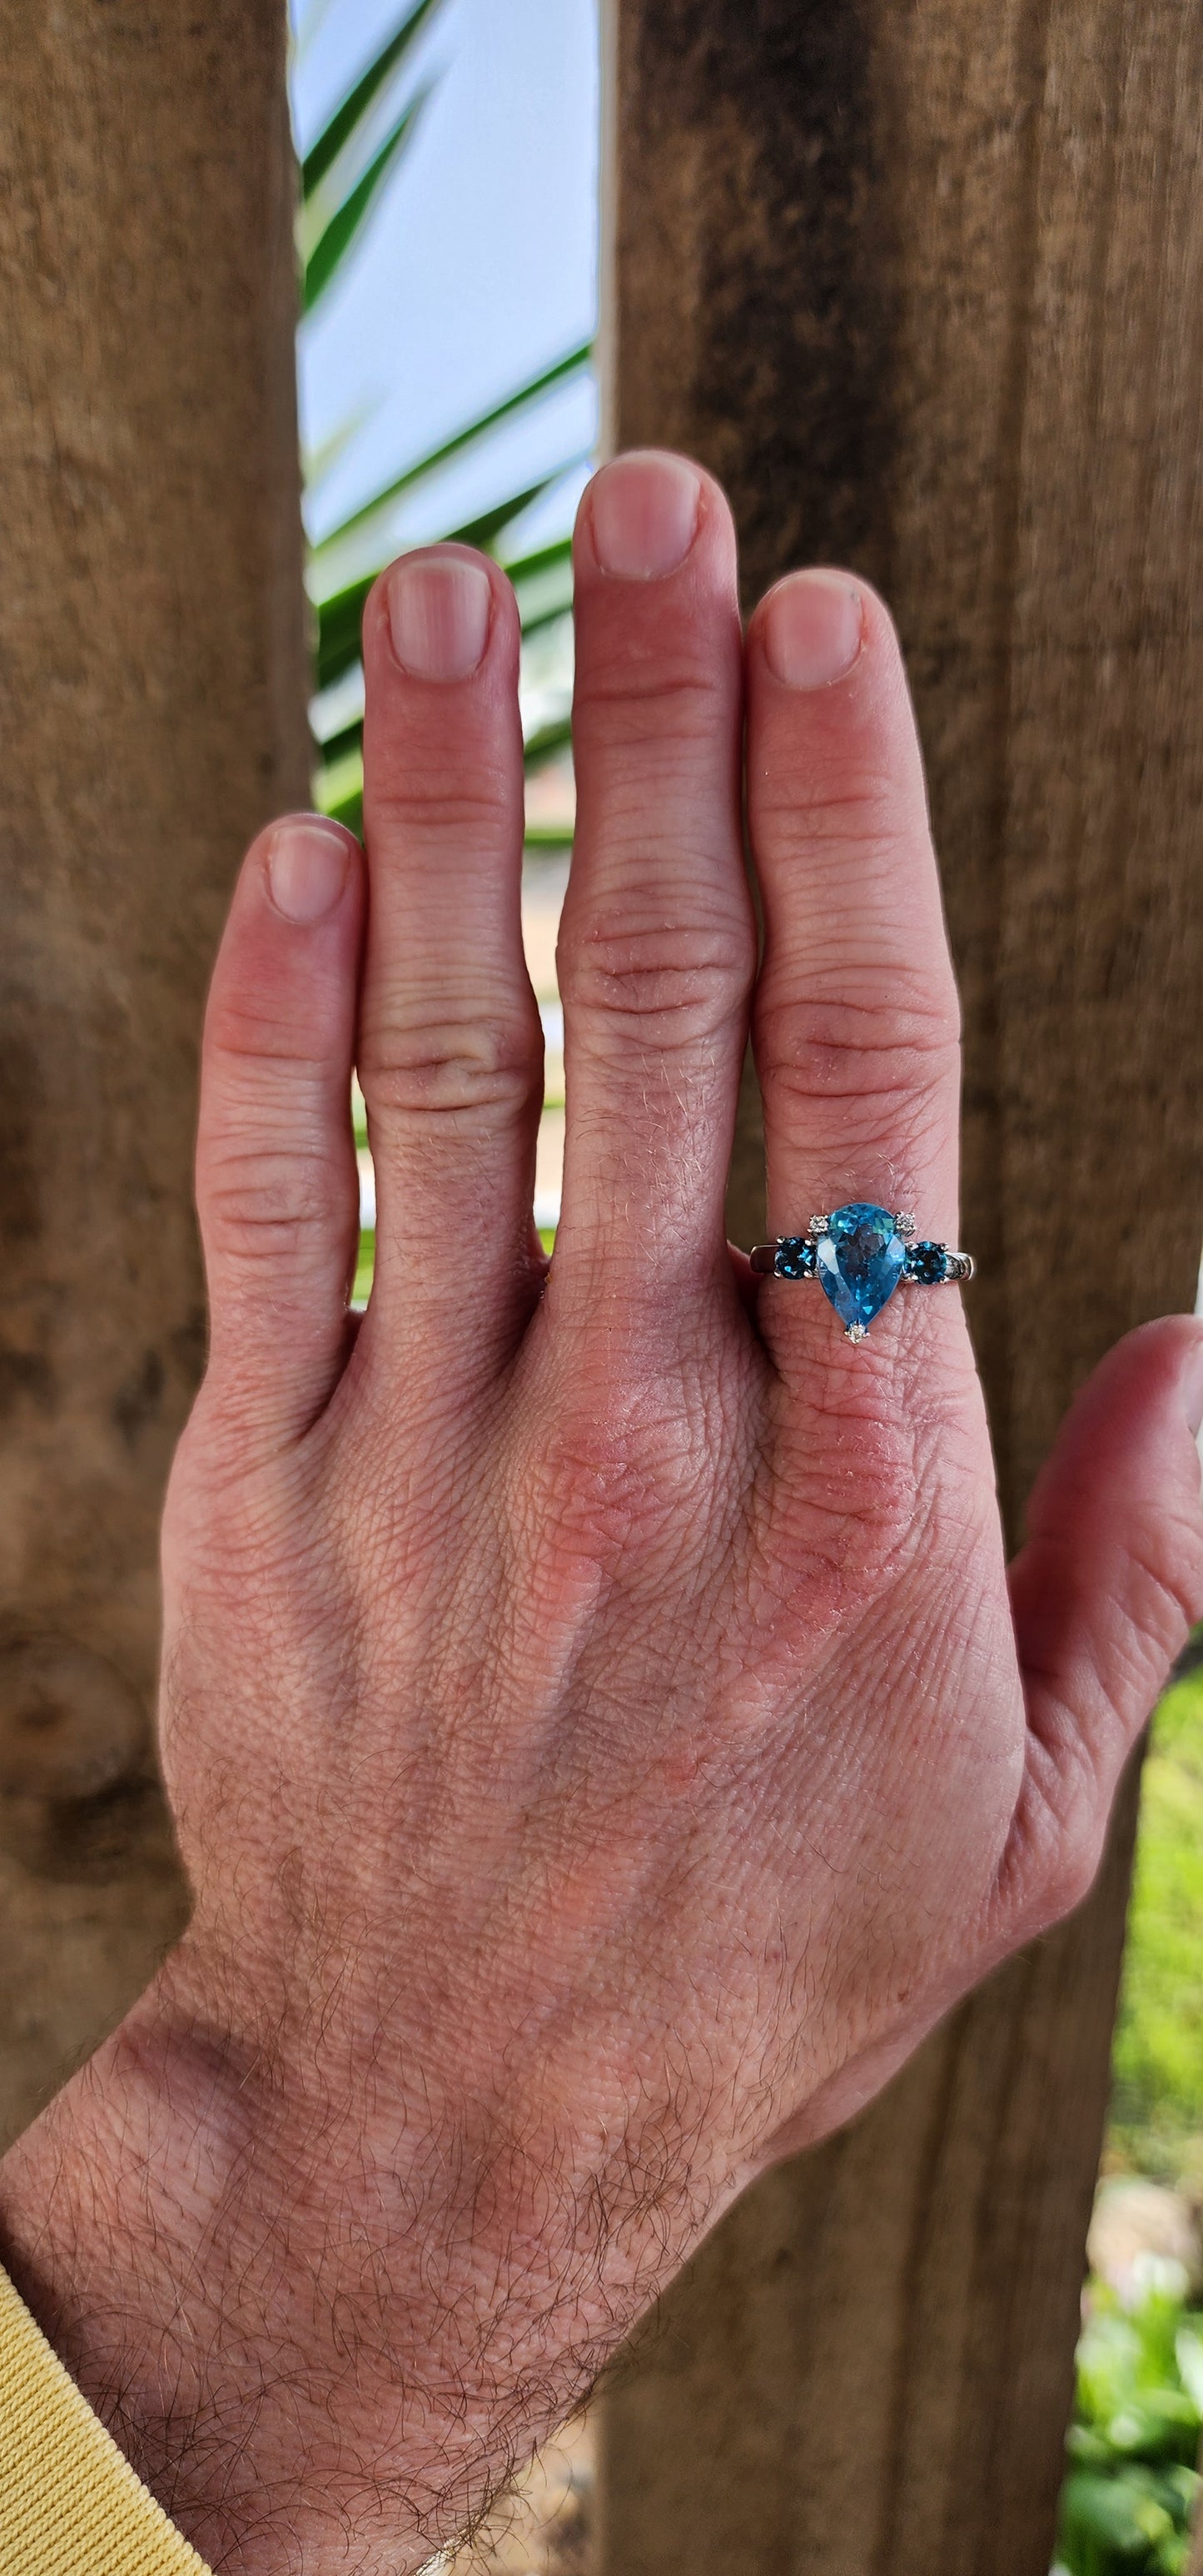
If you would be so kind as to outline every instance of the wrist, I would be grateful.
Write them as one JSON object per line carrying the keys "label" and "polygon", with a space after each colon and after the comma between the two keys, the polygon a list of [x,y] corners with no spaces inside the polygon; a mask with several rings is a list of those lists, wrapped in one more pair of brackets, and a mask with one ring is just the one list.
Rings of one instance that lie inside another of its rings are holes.
{"label": "wrist", "polygon": [[[0,2171],[0,2250],[34,2315],[135,2470],[206,2559],[247,2576],[280,2568],[285,2535],[302,2534],[305,2570],[343,2567],[350,2534],[361,2569],[415,2570],[472,2515],[526,2447],[569,2407],[600,2356],[565,2351],[549,2317],[548,2280],[528,2276],[514,2214],[496,2205],[486,2246],[460,2223],[478,2188],[451,2142],[408,2128],[392,2104],[374,2143],[359,2123],[360,2082],[334,2096],[314,2053],[304,2091],[263,2052],[221,2033],[195,2002],[201,1984],[186,1943],[122,2025],[11,2152]],[[535,2334],[524,2352],[520,2313],[529,2302]],[[489,2327],[501,2318],[507,2355],[494,2351]]]}
{"label": "wrist", "polygon": [[237,2442],[249,2390],[249,2320],[229,2298],[252,2205],[247,2183],[255,2162],[256,2103],[218,2042],[183,2010],[172,1963],[0,2165],[0,2252],[21,2294],[81,2389],[136,2471],[203,2553],[217,2558],[234,2531],[216,2510],[226,2441]]}

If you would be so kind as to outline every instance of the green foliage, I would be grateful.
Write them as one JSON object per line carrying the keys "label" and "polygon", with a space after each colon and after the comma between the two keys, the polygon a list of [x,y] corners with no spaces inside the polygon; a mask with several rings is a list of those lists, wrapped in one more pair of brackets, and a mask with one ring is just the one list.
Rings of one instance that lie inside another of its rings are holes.
{"label": "green foliage", "polygon": [[1140,1825],[1121,2003],[1115,2042],[1110,2148],[1121,2161],[1167,2181],[1203,2182],[1199,2148],[1203,2132],[1203,1670],[1186,1675],[1166,1695],[1156,1717],[1152,1748],[1145,1764]]}
{"label": "green foliage", "polygon": [[374,1271],[375,1243],[375,1228],[361,1227],[355,1274],[351,1295],[352,1308],[361,1309],[366,1305],[370,1293]]}
{"label": "green foliage", "polygon": [[[344,520],[340,526],[312,549],[313,564],[323,566],[355,540],[362,541],[374,522],[421,481],[487,437],[498,426],[563,383],[580,376],[588,366],[592,355],[592,343],[579,345],[403,470]],[[564,556],[566,540],[532,556],[522,568],[524,576],[535,573]]]}
{"label": "green foliage", "polygon": [[340,103],[302,161],[300,174],[302,204],[308,206],[342,154],[356,150],[370,115],[385,84],[398,71],[439,0],[418,0],[406,10],[398,26]]}
{"label": "green foliage", "polygon": [[[1129,2311],[1105,2285],[1092,2281],[1077,2363],[1077,2394],[1062,2501],[1058,2564],[1070,2576],[1182,2576],[1189,2562],[1188,2526],[1200,2485],[1195,2469],[1203,2420],[1203,2318],[1184,2309],[1176,2268],[1146,2257],[1144,2294]],[[1121,2005],[1114,2047],[1109,2159],[1165,2181],[1199,2183],[1203,2175],[1203,1671],[1194,1670],[1170,1688],[1159,1708],[1146,1764]]]}
{"label": "green foliage", "polygon": [[1203,2411],[1203,2321],[1186,2313],[1175,2267],[1150,2261],[1143,2296],[1127,2312],[1106,2285],[1091,2283],[1088,2318],[1079,2347],[1075,2416],[1068,2440],[1069,2470],[1062,2496],[1057,2565],[1068,2576],[1182,2576],[1189,2559],[1189,2522],[1201,2484],[1195,2470]]}
{"label": "green foliage", "polygon": [[304,311],[310,312],[336,276],[363,229],[375,203],[415,135],[428,92],[423,92],[406,107],[377,151],[323,225],[303,265],[302,300]]}
{"label": "green foliage", "polygon": [[428,90],[410,98],[381,142],[374,139],[375,113],[440,0],[412,0],[397,26],[332,114],[302,162],[298,240],[301,261],[303,310],[310,311],[338,276],[416,132]]}
{"label": "green foliage", "polygon": [[[390,554],[388,520],[397,503],[455,459],[483,449],[497,428],[588,371],[592,346],[582,343],[396,473],[311,550],[309,580],[317,615],[316,684],[318,689],[316,803],[358,833],[362,826],[362,719],[360,652],[362,612],[373,582]],[[412,0],[390,35],[335,111],[303,160],[300,238],[305,311],[333,286],[412,138],[428,91],[404,101],[381,142],[374,141],[374,127],[407,63],[412,46],[439,6],[437,0]],[[508,564],[525,639],[567,615],[571,599],[571,543],[567,537]],[[580,459],[566,456],[551,473],[505,496],[470,522],[441,531],[446,537],[491,551],[502,558],[524,512]],[[556,755],[570,739],[566,720],[538,730],[526,743],[528,769]],[[335,692],[332,708],[322,710],[321,698]]]}

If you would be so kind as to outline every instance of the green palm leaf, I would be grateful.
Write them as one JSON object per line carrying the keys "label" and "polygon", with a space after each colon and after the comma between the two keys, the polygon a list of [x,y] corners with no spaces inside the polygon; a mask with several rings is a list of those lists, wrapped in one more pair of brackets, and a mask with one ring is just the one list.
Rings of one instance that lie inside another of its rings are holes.
{"label": "green palm leaf", "polygon": [[525,763],[528,773],[537,769],[570,745],[572,737],[571,716],[566,716],[542,728],[527,740],[524,751]]}
{"label": "green palm leaf", "polygon": [[507,560],[505,568],[511,581],[517,586],[572,564],[572,537],[566,536],[521,558]]}
{"label": "green palm leaf", "polygon": [[311,561],[319,562],[351,536],[361,532],[369,522],[433,472],[489,434],[495,427],[561,384],[585,373],[593,356],[593,342],[587,341],[567,353],[401,472],[333,529],[312,549]]}
{"label": "green palm leaf", "polygon": [[360,763],[358,782],[344,794],[329,796],[320,794],[321,782],[319,778],[318,809],[362,839],[364,826],[362,767]]}
{"label": "green palm leaf", "polygon": [[529,637],[568,613],[572,603],[572,538],[566,537],[522,559],[507,562],[505,568],[516,594],[523,637]]}
{"label": "green palm leaf", "polygon": [[355,139],[386,81],[402,61],[440,0],[416,0],[370,65],[346,95],[302,161],[300,174],[302,202],[307,203],[342,151]]}
{"label": "green palm leaf", "polygon": [[418,121],[431,93],[424,89],[409,103],[376,155],[325,226],[305,264],[302,291],[303,310],[308,315],[341,268],[365,224],[375,202],[416,134]]}

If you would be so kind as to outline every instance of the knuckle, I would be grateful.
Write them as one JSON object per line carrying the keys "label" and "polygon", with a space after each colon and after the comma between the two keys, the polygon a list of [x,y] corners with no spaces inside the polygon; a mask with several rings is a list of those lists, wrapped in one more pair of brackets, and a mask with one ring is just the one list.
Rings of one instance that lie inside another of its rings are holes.
{"label": "knuckle", "polygon": [[1138,1522],[1128,1533],[1125,1605],[1128,1625],[1134,1636],[1143,1673],[1163,1673],[1179,1653],[1203,1603],[1203,1528],[1196,1505],[1189,1513],[1177,1514],[1165,1507],[1148,1527]]}
{"label": "knuckle", "polygon": [[398,838],[408,845],[452,839],[461,854],[493,850],[501,838],[509,842],[520,827],[520,811],[511,777],[484,767],[473,776],[444,763],[427,762],[415,756],[396,780],[377,780],[369,802],[370,819],[377,828],[383,823],[386,838]]}
{"label": "knuckle", "polygon": [[686,653],[659,650],[640,653],[626,636],[623,652],[600,668],[589,670],[587,688],[581,691],[574,725],[582,741],[629,749],[648,742],[661,752],[667,739],[714,742],[731,722],[728,675]]}
{"label": "knuckle", "polygon": [[524,1487],[540,1532],[540,1552],[553,1557],[586,1555],[633,1564],[662,1543],[665,1528],[688,1519],[691,1498],[708,1485],[714,1469],[709,1449],[683,1408],[658,1388],[617,1400],[604,1387],[583,1385],[568,1402],[553,1411],[541,1433],[538,1451],[525,1460]]}
{"label": "knuckle", "polygon": [[843,759],[828,772],[812,760],[803,789],[797,769],[771,770],[758,782],[755,800],[757,826],[770,826],[776,848],[787,864],[792,854],[809,857],[816,846],[873,848],[885,855],[895,848],[901,853],[912,845],[910,818],[901,812],[898,779],[866,765],[850,768]]}
{"label": "knuckle", "polygon": [[1050,1841],[1035,1897],[1035,1912],[1041,1928],[1050,1928],[1076,1910],[1086,1899],[1094,1883],[1101,1858],[1103,1833],[1091,1806],[1084,1799],[1062,1823]]}
{"label": "knuckle", "polygon": [[779,1567],[791,1599],[804,1586],[816,1586],[837,1601],[855,1599],[861,1611],[871,1602],[895,1599],[899,1584],[921,1567],[932,1634],[940,1621],[952,1630],[960,1597],[959,1571],[986,1537],[991,1515],[985,1501],[953,1500],[953,1489],[932,1473],[932,1460],[947,1456],[961,1408],[961,1393],[953,1376],[940,1390],[930,1384],[927,1371],[887,1340],[875,1346],[871,1337],[858,1353],[855,1373],[830,1349],[806,1356],[806,1411],[785,1398],[774,1453],[774,1471],[757,1518],[764,1562]]}
{"label": "knuckle", "polygon": [[360,1078],[369,1113],[378,1117],[442,1117],[458,1113],[521,1116],[542,1101],[542,1034],[533,1006],[521,1015],[491,1006],[470,1017],[446,1018],[436,1014],[380,1023],[366,1030],[361,1050]]}
{"label": "knuckle", "polygon": [[679,927],[658,920],[642,923],[625,915],[606,917],[591,925],[583,936],[564,936],[558,958],[560,988],[568,1010],[624,1031],[636,1023],[643,1039],[667,1048],[692,1045],[714,1035],[745,1007],[753,969],[750,937],[744,925],[725,920]]}
{"label": "knuckle", "polygon": [[298,1083],[323,1070],[323,1058],[314,1042],[314,1031],[299,1025],[297,1015],[280,1008],[270,985],[263,982],[247,993],[227,992],[211,1003],[206,1025],[206,1056],[212,1063],[229,1065],[233,1069],[261,1067],[263,1081]]}
{"label": "knuckle", "polygon": [[762,1004],[757,1018],[756,1053],[762,1082],[788,1099],[855,1100],[859,1098],[912,1100],[930,1095],[958,1077],[960,1037],[958,1006],[951,983],[894,971],[868,979],[846,979],[840,993],[811,992]]}
{"label": "knuckle", "polygon": [[297,1247],[351,1223],[358,1202],[353,1177],[319,1152],[248,1149],[209,1161],[198,1194],[205,1230],[213,1248],[251,1260],[273,1261]]}
{"label": "knuckle", "polygon": [[889,1592],[907,1563],[913,1559],[925,1520],[912,1471],[882,1427],[858,1414],[841,1417],[839,1402],[830,1399],[816,1428],[815,1457],[792,1483],[798,1499],[788,1517],[783,1507],[770,1521],[767,1558],[785,1573],[791,1592],[801,1585],[865,1604]]}

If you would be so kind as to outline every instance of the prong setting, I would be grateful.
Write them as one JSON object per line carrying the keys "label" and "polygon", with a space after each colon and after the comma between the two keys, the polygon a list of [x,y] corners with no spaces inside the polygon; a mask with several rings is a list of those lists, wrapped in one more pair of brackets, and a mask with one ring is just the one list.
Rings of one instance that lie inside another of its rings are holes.
{"label": "prong setting", "polygon": [[905,1240],[914,1236],[917,1231],[917,1220],[914,1214],[908,1211],[903,1211],[894,1214],[894,1224],[897,1234]]}

